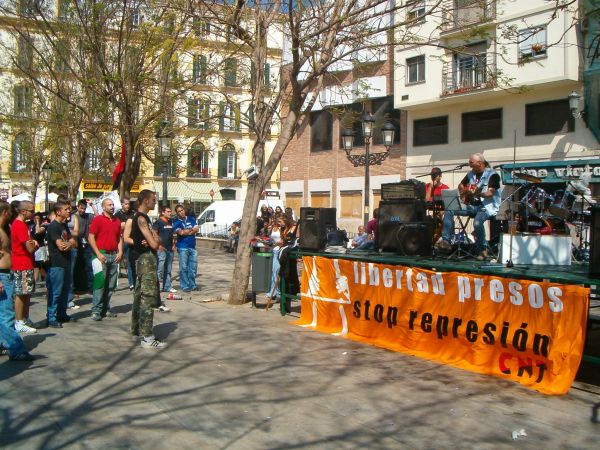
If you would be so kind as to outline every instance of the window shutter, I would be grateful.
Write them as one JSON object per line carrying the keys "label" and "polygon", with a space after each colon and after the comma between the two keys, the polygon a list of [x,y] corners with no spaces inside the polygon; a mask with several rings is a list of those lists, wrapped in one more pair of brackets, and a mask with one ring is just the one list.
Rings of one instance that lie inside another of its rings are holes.
{"label": "window shutter", "polygon": [[224,102],[220,102],[219,109],[219,131],[224,131],[224,116],[225,104]]}
{"label": "window shutter", "polygon": [[207,60],[206,56],[202,55],[199,59],[199,79],[198,81],[202,84],[207,84]]}
{"label": "window shutter", "polygon": [[197,103],[195,99],[189,99],[188,102],[188,128],[197,128],[198,124],[197,115],[198,111],[198,107]]}
{"label": "window shutter", "polygon": [[238,159],[237,155],[238,156],[236,152],[230,152],[233,153],[234,166],[234,170],[233,174],[234,178],[237,178],[237,173]]}
{"label": "window shutter", "polygon": [[221,178],[226,178],[227,172],[227,152],[223,151],[219,151],[218,154],[218,177]]}
{"label": "window shutter", "polygon": [[199,81],[200,73],[200,57],[197,55],[195,55],[193,61],[193,69],[192,80],[193,82],[197,82]]}
{"label": "window shutter", "polygon": [[236,131],[240,131],[240,115],[241,117],[240,111],[240,107],[239,103],[234,105],[233,106],[233,110],[235,117],[235,129]]}
{"label": "window shutter", "polygon": [[249,127],[252,128],[253,128],[255,124],[254,121],[254,107],[252,103],[251,102],[248,108],[248,113]]}

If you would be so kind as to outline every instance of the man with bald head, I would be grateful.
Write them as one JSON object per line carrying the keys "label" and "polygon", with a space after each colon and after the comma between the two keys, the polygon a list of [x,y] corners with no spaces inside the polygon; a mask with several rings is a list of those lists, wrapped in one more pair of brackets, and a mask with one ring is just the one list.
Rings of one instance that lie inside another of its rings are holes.
{"label": "man with bald head", "polygon": [[35,289],[34,272],[34,254],[39,246],[36,240],[31,236],[29,228],[26,222],[32,220],[34,215],[34,204],[29,201],[22,201],[17,205],[18,213],[11,227],[12,265],[11,269],[14,278],[15,310],[15,327],[16,331],[24,333],[35,333],[36,331],[29,317],[30,298]]}
{"label": "man with bald head", "polygon": [[458,186],[459,193],[467,205],[467,211],[456,211],[446,210],[444,216],[442,236],[436,244],[436,249],[449,250],[454,227],[454,215],[466,215],[474,218],[473,224],[475,233],[476,245],[476,258],[482,260],[487,257],[485,223],[489,219],[498,213],[501,201],[500,176],[489,164],[481,153],[474,153],[469,158],[469,165],[471,169]]}
{"label": "man with bald head", "polygon": [[107,198],[102,201],[102,213],[94,218],[90,226],[88,238],[93,254],[92,258],[93,280],[93,295],[92,320],[100,321],[105,317],[117,317],[108,308],[112,294],[116,288],[118,275],[118,264],[122,258],[123,252],[122,248],[121,223],[119,219],[114,216],[114,204],[111,199]]}

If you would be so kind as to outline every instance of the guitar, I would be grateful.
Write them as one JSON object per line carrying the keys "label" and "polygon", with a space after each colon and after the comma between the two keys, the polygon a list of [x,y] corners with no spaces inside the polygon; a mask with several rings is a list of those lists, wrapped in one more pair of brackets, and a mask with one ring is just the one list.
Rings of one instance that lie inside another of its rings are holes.
{"label": "guitar", "polygon": [[482,192],[483,187],[478,187],[474,184],[469,184],[463,192],[462,191],[461,198],[465,204],[470,205],[477,206],[482,204],[482,200],[480,196]]}

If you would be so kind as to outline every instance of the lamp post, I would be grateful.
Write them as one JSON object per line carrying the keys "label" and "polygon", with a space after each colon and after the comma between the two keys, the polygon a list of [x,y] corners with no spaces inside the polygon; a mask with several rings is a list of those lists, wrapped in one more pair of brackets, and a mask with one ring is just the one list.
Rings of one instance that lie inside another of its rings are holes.
{"label": "lamp post", "polygon": [[167,180],[168,164],[170,156],[171,144],[173,136],[169,128],[170,123],[166,120],[163,120],[160,125],[155,136],[158,143],[158,155],[162,160],[163,166],[162,177],[163,189],[161,206],[166,207],[168,203],[168,193]]}
{"label": "lamp post", "polygon": [[52,172],[50,165],[46,162],[42,170],[46,183],[45,192],[45,212],[48,213],[49,209],[49,199],[48,201],[49,193],[49,185]]}
{"label": "lamp post", "polygon": [[385,152],[370,153],[370,148],[373,126],[375,120],[370,113],[365,113],[361,118],[362,125],[365,144],[365,154],[351,154],[353,148],[354,138],[354,134],[353,130],[347,128],[342,131],[342,144],[348,160],[356,167],[365,166],[364,195],[364,226],[366,227],[369,221],[370,205],[370,165],[381,165],[384,160],[389,156],[389,151],[394,141],[395,126],[388,121],[382,126],[383,142],[386,148]]}

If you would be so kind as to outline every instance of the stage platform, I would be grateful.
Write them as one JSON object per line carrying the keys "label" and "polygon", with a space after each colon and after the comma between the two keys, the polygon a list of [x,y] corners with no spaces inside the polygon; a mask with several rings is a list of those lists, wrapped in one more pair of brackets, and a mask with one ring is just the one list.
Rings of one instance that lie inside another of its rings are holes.
{"label": "stage platform", "polygon": [[400,256],[393,253],[361,251],[355,250],[344,253],[316,252],[298,249],[297,257],[308,256],[320,256],[330,258],[342,258],[350,260],[365,261],[386,264],[395,264],[428,269],[446,272],[455,271],[459,272],[543,281],[590,286],[600,286],[600,278],[590,277],[587,264],[575,262],[570,266],[530,265],[515,265],[511,268],[506,267],[506,264],[496,263],[488,261],[479,261],[475,259],[457,259],[440,256],[436,257]]}

